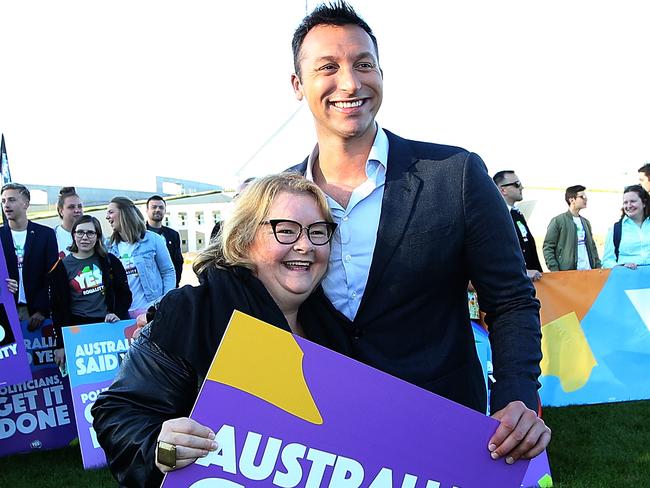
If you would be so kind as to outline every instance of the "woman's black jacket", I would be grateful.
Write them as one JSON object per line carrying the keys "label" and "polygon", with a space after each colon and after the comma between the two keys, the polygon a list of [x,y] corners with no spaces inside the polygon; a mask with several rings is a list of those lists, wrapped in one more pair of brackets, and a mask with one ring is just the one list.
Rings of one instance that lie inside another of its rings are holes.
{"label": "woman's black jacket", "polygon": [[[111,471],[121,486],[160,486],[162,474],[155,465],[155,449],[158,435],[164,421],[189,415],[209,367],[234,310],[238,310],[285,330],[290,330],[286,319],[262,283],[246,268],[234,267],[225,269],[212,269],[197,287],[186,286],[168,293],[163,299],[153,321],[145,327],[126,355],[116,379],[109,389],[100,394],[92,409],[97,438],[106,454]],[[311,330],[310,325],[300,322],[308,339],[329,347],[347,340],[338,330]]]}
{"label": "woman's black jacket", "polygon": [[[124,320],[129,318],[129,310],[132,300],[132,296],[125,271],[119,259],[110,253],[103,257],[98,255],[104,288],[103,293],[108,313],[112,313]],[[71,309],[71,296],[70,285],[65,267],[60,258],[54,265],[48,274],[49,296],[51,313],[56,339],[56,348],[64,347],[61,328],[66,326],[73,325]]]}

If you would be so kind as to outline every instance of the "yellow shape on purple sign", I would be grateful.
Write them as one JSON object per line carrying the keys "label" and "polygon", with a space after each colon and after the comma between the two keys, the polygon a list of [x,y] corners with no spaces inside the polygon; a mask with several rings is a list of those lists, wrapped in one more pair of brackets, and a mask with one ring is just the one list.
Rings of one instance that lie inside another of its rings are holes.
{"label": "yellow shape on purple sign", "polygon": [[207,375],[207,379],[231,386],[264,400],[289,413],[309,422],[319,425],[323,424],[323,420],[306,382],[302,366],[303,353],[292,334],[282,330],[241,312],[235,310]]}
{"label": "yellow shape on purple sign", "polygon": [[589,379],[592,369],[597,365],[596,361],[577,316],[575,312],[571,312],[545,325],[542,329],[542,348],[543,358],[540,364],[543,376],[558,376],[562,388],[566,393],[575,391],[583,387]]}

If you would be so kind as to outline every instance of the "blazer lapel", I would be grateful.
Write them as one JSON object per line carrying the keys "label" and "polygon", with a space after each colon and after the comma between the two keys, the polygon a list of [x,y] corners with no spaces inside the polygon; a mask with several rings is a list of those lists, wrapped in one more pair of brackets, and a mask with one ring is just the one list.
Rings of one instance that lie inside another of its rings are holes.
{"label": "blazer lapel", "polygon": [[28,225],[26,231],[25,247],[24,251],[23,260],[23,267],[28,259],[32,245],[33,245],[33,241],[35,237],[34,224],[30,221],[28,221]]}
{"label": "blazer lapel", "polygon": [[377,237],[367,284],[364,293],[356,318],[360,317],[370,297],[380,281],[383,273],[395,250],[400,244],[409,222],[418,193],[422,184],[422,180],[412,172],[407,171],[417,160],[413,155],[406,140],[386,131],[389,139],[389,152],[387,172]]}

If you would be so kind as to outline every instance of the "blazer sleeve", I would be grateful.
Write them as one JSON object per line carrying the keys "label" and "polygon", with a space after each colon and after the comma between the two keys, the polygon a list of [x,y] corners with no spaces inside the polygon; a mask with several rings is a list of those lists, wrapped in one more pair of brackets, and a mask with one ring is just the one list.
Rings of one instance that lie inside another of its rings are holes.
{"label": "blazer sleeve", "polygon": [[557,218],[553,218],[550,222],[547,231],[543,244],[543,254],[546,264],[550,271],[559,271],[559,263],[556,254],[557,247],[560,236],[560,228]]}
{"label": "blazer sleeve", "polygon": [[168,250],[163,237],[152,232],[151,233],[155,243],[155,260],[163,282],[163,296],[176,287],[176,272]]}
{"label": "blazer sleeve", "polygon": [[511,217],[504,202],[492,180],[488,175],[482,160],[476,154],[470,154],[466,162],[463,177],[462,194],[465,217],[465,235],[464,250],[469,276],[477,291],[481,307],[486,313],[486,321],[489,325],[495,380],[491,394],[491,411],[496,412],[514,400],[521,400],[531,409],[537,411],[541,353],[541,331],[539,317],[539,303],[535,298],[535,290],[525,271],[525,266]]}

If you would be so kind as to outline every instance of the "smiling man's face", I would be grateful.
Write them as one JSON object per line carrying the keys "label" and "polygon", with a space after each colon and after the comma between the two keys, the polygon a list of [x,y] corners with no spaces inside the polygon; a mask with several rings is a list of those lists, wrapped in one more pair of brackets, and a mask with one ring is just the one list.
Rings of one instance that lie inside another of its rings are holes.
{"label": "smiling man's face", "polygon": [[313,115],[319,139],[330,137],[336,137],[345,139],[358,138],[374,133],[375,128],[374,119],[382,103],[383,89],[383,81],[376,51],[370,36],[361,28],[355,25],[334,26],[330,25],[318,25],[307,33],[300,50],[300,77],[296,74],[292,75],[292,85],[297,98],[306,100]]}

